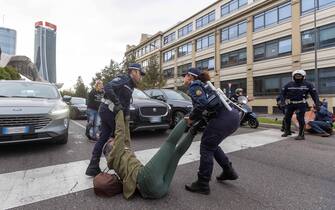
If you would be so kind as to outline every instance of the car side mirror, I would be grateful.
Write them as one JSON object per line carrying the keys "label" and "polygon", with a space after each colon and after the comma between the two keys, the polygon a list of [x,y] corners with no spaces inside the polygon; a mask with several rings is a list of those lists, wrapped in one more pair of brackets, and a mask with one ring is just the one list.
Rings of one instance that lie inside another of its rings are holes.
{"label": "car side mirror", "polygon": [[68,104],[69,104],[72,98],[71,96],[66,95],[64,96],[63,97],[63,101],[67,103]]}

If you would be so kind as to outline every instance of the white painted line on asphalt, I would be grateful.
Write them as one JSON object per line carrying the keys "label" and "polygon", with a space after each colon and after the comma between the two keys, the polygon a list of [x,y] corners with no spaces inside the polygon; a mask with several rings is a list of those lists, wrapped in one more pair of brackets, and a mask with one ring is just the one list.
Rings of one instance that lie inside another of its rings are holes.
{"label": "white painted line on asphalt", "polygon": [[83,125],[73,120],[70,121],[72,122],[78,126],[84,129],[86,129],[86,126]]}
{"label": "white painted line on asphalt", "polygon": [[[89,161],[87,160],[57,165],[9,173],[4,174],[0,174],[0,209],[4,209],[17,207],[49,199],[92,188],[92,179],[84,175],[86,169]],[[264,145],[276,142],[285,139],[280,136],[281,132],[278,130],[271,129],[262,131],[232,136],[228,137],[221,145],[224,151],[228,153],[245,149]],[[200,142],[197,142],[193,142],[191,146],[179,162],[180,165],[200,160],[199,150]],[[157,152],[158,148],[134,152],[139,160],[144,164],[150,160],[153,155]],[[101,166],[106,167],[106,162],[104,159]]]}

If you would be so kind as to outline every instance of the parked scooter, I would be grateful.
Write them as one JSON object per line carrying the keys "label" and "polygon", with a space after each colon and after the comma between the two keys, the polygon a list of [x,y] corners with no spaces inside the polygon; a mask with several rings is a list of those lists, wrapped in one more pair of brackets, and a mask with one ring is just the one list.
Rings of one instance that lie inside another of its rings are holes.
{"label": "parked scooter", "polygon": [[259,122],[255,113],[253,111],[252,113],[251,107],[247,104],[248,102],[248,98],[244,96],[239,96],[238,99],[238,106],[240,106],[242,111],[244,112],[242,117],[241,122],[240,124],[243,125],[247,122],[250,127],[255,129],[258,128],[259,124]]}

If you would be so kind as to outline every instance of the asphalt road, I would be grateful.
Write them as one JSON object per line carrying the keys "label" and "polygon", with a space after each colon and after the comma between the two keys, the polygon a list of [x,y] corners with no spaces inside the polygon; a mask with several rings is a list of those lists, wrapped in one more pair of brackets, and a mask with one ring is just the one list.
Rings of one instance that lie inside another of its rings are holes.
{"label": "asphalt road", "polygon": [[[195,180],[199,162],[197,161],[178,166],[168,195],[162,199],[156,200],[146,200],[137,195],[132,200],[126,200],[120,195],[110,198],[96,197],[92,189],[74,192],[21,206],[15,208],[20,209],[314,209],[335,209],[335,137],[325,138],[307,136],[307,141],[295,141],[289,138],[254,148],[248,148],[234,152],[228,154],[240,176],[239,180],[222,183],[217,183],[214,176],[222,172],[216,163],[211,183],[211,192],[209,196],[190,193],[184,190],[184,185]],[[85,121],[76,121],[76,123],[71,122],[69,142],[65,145],[41,144],[42,143],[0,146],[0,180],[2,175],[15,173],[19,171],[26,171],[78,161],[88,160],[94,143],[88,142],[84,134],[84,129],[78,124],[85,125]],[[162,134],[155,132],[142,132],[131,135],[134,149],[138,151],[159,147],[167,136],[169,132]],[[256,130],[245,128],[241,128],[233,135],[245,138],[252,133],[257,138],[258,133],[262,137],[264,129],[260,128]],[[29,195],[29,187],[25,186],[25,190]],[[196,142],[201,138],[198,134]],[[51,184],[51,188],[56,186]],[[0,185],[0,194],[2,189]]]}

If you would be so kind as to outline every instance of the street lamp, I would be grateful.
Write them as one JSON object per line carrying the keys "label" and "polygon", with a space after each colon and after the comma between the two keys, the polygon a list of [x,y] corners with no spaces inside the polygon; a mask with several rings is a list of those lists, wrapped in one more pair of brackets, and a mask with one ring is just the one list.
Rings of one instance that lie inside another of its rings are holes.
{"label": "street lamp", "polygon": [[315,70],[314,74],[315,80],[315,86],[317,91],[319,91],[318,73],[318,58],[317,54],[318,46],[318,40],[317,25],[316,23],[317,19],[316,15],[317,13],[317,0],[314,0],[314,40],[314,47],[315,63],[314,61],[315,66]]}

